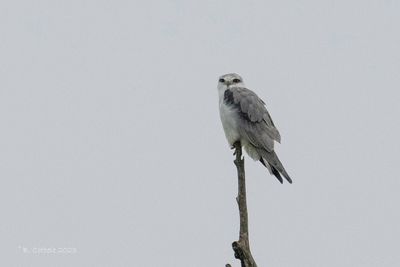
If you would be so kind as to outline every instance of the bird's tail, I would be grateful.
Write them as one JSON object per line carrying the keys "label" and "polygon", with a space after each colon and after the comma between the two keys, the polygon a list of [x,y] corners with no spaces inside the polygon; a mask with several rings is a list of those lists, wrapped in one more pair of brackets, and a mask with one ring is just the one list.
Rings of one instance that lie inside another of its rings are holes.
{"label": "bird's tail", "polygon": [[[263,149],[258,149],[258,152],[261,157],[260,162],[269,169],[270,169],[271,173],[282,183],[283,183],[283,178],[282,180],[281,173],[289,183],[292,183],[292,180],[286,171],[275,152],[276,151],[269,152]],[[269,166],[265,165],[268,164]]]}

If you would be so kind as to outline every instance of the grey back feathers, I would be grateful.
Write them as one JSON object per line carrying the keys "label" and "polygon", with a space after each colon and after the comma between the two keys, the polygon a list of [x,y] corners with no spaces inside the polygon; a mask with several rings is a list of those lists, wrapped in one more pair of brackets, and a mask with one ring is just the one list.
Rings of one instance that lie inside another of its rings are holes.
{"label": "grey back feathers", "polygon": [[241,118],[241,124],[239,128],[242,136],[247,136],[250,141],[254,146],[263,148],[269,151],[273,151],[274,141],[280,142],[281,138],[279,132],[276,128],[265,106],[265,103],[253,92],[247,88],[239,87],[233,87],[226,90],[224,94],[224,102],[228,105],[230,105],[236,108]]}

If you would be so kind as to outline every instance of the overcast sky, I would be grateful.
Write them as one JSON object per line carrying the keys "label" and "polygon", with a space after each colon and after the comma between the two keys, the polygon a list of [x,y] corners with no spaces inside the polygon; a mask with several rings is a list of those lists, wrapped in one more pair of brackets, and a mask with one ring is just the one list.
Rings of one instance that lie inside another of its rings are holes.
{"label": "overcast sky", "polygon": [[[246,85],[264,100],[282,136],[282,144],[275,149],[294,182],[282,185],[259,164],[246,157],[250,238],[253,255],[260,267],[400,266],[400,181],[399,177],[400,125],[400,2],[395,0],[357,1],[217,1],[213,0],[193,1],[20,1],[2,0],[0,4],[0,236],[1,266],[106,266],[171,267],[240,265],[233,255],[231,243],[238,238],[239,222],[236,202],[237,186],[236,169],[220,123],[218,107],[217,80],[222,73],[237,72],[244,78]],[[51,249],[49,253],[37,252],[41,248]]]}

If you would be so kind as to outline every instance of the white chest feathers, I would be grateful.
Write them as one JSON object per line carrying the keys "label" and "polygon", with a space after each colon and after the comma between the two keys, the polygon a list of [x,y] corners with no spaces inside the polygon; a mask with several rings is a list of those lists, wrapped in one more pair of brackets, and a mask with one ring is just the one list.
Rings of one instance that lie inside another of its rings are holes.
{"label": "white chest feathers", "polygon": [[240,140],[240,136],[238,130],[238,117],[237,110],[236,110],[232,107],[228,106],[224,103],[223,99],[220,99],[219,107],[220,111],[220,116],[224,131],[229,144],[230,145],[232,146],[236,141]]}

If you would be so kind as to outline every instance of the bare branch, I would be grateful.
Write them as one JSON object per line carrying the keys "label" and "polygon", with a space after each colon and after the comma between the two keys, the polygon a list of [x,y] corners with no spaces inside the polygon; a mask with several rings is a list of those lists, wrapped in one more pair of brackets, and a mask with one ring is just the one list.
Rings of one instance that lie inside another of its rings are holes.
{"label": "bare branch", "polygon": [[[240,142],[237,142],[234,144],[236,159],[233,161],[237,168],[238,178],[238,195],[236,199],[238,204],[240,216],[240,223],[239,240],[232,243],[232,247],[235,253],[235,257],[241,261],[241,267],[258,267],[254,260],[251,253],[250,249],[248,229],[248,216],[247,209],[246,192],[245,177],[244,158],[242,158],[242,148]],[[230,266],[228,263],[226,266]]]}

